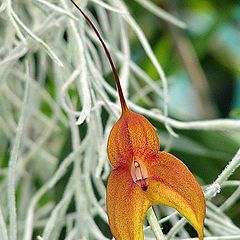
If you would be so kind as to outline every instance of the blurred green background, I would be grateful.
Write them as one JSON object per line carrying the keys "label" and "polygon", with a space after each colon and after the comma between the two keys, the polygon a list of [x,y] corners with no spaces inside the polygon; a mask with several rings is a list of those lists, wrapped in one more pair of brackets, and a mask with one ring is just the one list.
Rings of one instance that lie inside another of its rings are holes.
{"label": "blurred green background", "polygon": [[[154,2],[167,11],[176,16],[187,24],[187,30],[180,30],[166,23],[147,11],[135,1],[126,1],[133,15],[144,31],[157,57],[168,77],[169,91],[169,100],[170,116],[182,120],[191,120],[221,118],[229,118],[240,119],[240,1],[197,1],[193,0],[173,1],[154,1]],[[202,178],[204,184],[209,184],[215,179],[240,146],[240,128],[239,131],[231,132],[197,131],[177,131],[180,137],[172,141],[171,151],[186,163],[192,171]],[[135,37],[132,35],[132,51],[134,60],[139,63],[147,73],[157,80],[157,74]],[[240,227],[240,200],[227,212]],[[161,124],[154,122],[154,126],[159,126],[160,140],[164,147],[168,142],[168,137]],[[232,177],[240,180],[240,173],[239,168]],[[224,192],[227,196],[233,189]],[[216,203],[224,200],[216,198]],[[148,105],[140,100],[141,105]],[[212,102],[206,101],[206,96]],[[159,99],[155,99],[157,105]]]}

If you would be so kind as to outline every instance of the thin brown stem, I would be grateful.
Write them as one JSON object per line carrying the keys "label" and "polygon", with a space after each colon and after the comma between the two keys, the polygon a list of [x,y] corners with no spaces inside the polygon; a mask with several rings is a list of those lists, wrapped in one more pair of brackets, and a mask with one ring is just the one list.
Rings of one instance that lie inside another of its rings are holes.
{"label": "thin brown stem", "polygon": [[76,1],[72,0],[71,1],[74,5],[80,12],[84,17],[90,26],[94,31],[102,45],[106,54],[110,64],[115,78],[118,91],[121,105],[122,111],[123,113],[127,111],[128,111],[128,109],[123,92],[121,86],[120,82],[116,69],[109,51],[104,41],[99,32],[90,19],[83,11],[75,2]]}

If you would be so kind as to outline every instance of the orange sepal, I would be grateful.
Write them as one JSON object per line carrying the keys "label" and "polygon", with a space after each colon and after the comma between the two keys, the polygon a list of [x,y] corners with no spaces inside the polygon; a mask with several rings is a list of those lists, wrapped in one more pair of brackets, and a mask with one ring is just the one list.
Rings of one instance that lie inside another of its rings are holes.
{"label": "orange sepal", "polygon": [[129,110],[123,112],[122,116],[120,118],[115,124],[112,129],[109,136],[108,143],[108,155],[111,165],[115,168],[119,166],[127,165],[131,165],[133,157],[137,154],[144,154],[145,150],[157,152],[159,150],[160,146],[158,137],[153,127],[149,121],[143,116],[139,114],[133,112]]}
{"label": "orange sepal", "polygon": [[203,231],[205,215],[205,200],[202,189],[192,174],[189,170],[184,163],[174,156],[166,152],[160,152],[154,157],[153,155],[151,161],[150,158],[148,164],[149,184],[148,189],[146,193],[152,204],[163,204],[174,208],[189,221],[192,226],[194,227],[198,234],[199,239],[202,240],[203,238]]}
{"label": "orange sepal", "polygon": [[108,180],[107,191],[107,208],[109,223],[112,233],[116,240],[143,240],[143,224],[144,216],[147,210],[150,206],[150,201],[146,197],[145,193],[138,185],[134,183],[132,179],[128,169],[120,167],[113,170],[110,175]]}
{"label": "orange sepal", "polygon": [[197,231],[199,239],[203,240],[203,227],[205,215],[205,200],[201,188],[187,167],[178,159],[169,153],[163,152],[156,152],[158,153],[149,152],[144,155],[138,156],[138,160],[141,165],[146,167],[148,178],[148,184],[147,188],[143,190],[139,185],[134,182],[128,167],[118,167],[111,172],[108,182],[107,191],[107,207],[109,223],[112,233],[117,240],[125,239],[126,240],[143,240],[143,231],[142,229],[144,217],[148,208],[155,204],[163,204],[174,208],[188,220]]}

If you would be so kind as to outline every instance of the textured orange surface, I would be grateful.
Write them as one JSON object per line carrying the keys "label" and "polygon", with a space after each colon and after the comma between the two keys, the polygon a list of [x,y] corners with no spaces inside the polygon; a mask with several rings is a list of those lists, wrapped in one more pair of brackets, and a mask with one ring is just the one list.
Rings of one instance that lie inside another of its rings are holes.
{"label": "textured orange surface", "polygon": [[174,208],[182,215],[191,223],[198,233],[199,239],[203,239],[203,227],[205,215],[205,199],[201,188],[196,180],[192,174],[186,166],[179,159],[172,155],[166,152],[159,152],[156,156],[152,156],[152,158],[149,162],[148,168],[148,172],[150,177],[148,190],[146,193],[152,204],[163,204]]}
{"label": "textured orange surface", "polygon": [[130,174],[127,168],[123,168],[119,167],[111,172],[108,182],[107,191],[107,210],[109,219],[109,223],[112,233],[116,240],[143,240],[143,224],[144,216],[147,210],[150,206],[150,202],[145,196],[143,191],[138,185],[133,182]]}
{"label": "textured orange surface", "polygon": [[[123,113],[121,117],[114,126],[110,134],[108,142],[108,153],[109,159],[114,169],[111,173],[108,181],[107,192],[107,209],[110,227],[114,237],[118,240],[143,240],[143,229],[142,229],[144,217],[148,208],[154,204],[163,204],[174,208],[188,220],[196,230],[200,240],[203,240],[203,227],[205,215],[205,200],[201,188],[189,170],[179,159],[168,153],[159,151],[159,141],[156,132],[148,120],[142,116],[128,110]],[[146,189],[141,188],[135,181],[131,173],[131,166],[136,160],[146,170],[148,185]]]}
{"label": "textured orange surface", "polygon": [[131,165],[132,161],[134,155],[140,154],[146,150],[155,152],[159,150],[159,140],[157,135],[152,125],[146,118],[139,114],[132,112],[128,110],[128,111],[124,113],[116,123],[112,129],[108,141],[108,156],[111,164],[114,168],[120,165]]}

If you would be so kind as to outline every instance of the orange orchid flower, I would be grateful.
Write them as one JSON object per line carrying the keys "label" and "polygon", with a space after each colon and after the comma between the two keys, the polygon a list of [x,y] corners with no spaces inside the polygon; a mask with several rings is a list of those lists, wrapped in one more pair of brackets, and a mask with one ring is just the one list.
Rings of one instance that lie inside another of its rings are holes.
{"label": "orange orchid flower", "polygon": [[203,228],[205,216],[205,199],[201,188],[192,174],[182,161],[169,153],[163,151],[159,151],[160,145],[158,137],[151,123],[143,116],[133,112],[128,109],[121,87],[119,79],[114,65],[112,59],[106,46],[98,31],[91,21],[73,0],[71,0],[73,3],[83,15],[96,34],[103,46],[113,71],[114,76],[116,80],[122,111],[121,117],[112,128],[108,141],[108,156],[113,169],[109,176],[107,188],[107,210],[110,228],[115,239],[120,240],[143,240],[143,223],[145,214],[150,207],[155,204],[163,204],[174,208],[190,222],[197,232],[200,240],[203,240]]}

